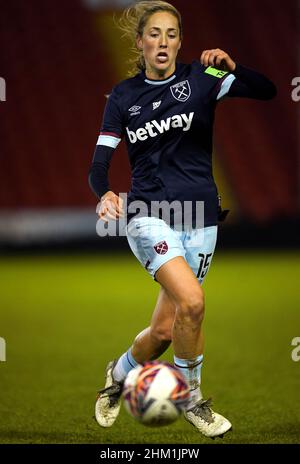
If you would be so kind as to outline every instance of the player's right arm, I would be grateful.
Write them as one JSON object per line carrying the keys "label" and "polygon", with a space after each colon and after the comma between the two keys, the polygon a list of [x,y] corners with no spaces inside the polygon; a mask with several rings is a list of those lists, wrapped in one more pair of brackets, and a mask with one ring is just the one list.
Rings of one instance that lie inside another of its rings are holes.
{"label": "player's right arm", "polygon": [[108,172],[113,154],[118,145],[121,140],[122,132],[122,119],[120,110],[118,104],[118,95],[116,90],[113,91],[109,98],[105,108],[101,131],[97,143],[94,154],[93,159],[88,178],[90,187],[100,201],[100,206],[97,210],[99,217],[107,223],[110,218],[115,220],[123,215],[123,200],[110,189],[108,177]]}

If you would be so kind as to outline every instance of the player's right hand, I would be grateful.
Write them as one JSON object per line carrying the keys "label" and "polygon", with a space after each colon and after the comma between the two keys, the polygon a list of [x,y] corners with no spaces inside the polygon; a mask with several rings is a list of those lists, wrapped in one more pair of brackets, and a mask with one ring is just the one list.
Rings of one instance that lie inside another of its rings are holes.
{"label": "player's right hand", "polygon": [[100,219],[107,223],[109,219],[116,220],[120,218],[120,217],[124,217],[123,203],[123,199],[110,190],[104,195],[103,195],[97,209],[98,214]]}

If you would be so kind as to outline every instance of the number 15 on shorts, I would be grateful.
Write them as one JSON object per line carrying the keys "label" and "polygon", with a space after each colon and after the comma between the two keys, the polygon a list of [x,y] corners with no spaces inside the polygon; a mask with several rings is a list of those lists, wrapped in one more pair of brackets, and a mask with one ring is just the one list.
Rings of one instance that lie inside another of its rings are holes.
{"label": "number 15 on shorts", "polygon": [[198,255],[200,259],[199,268],[197,275],[197,279],[199,279],[203,280],[207,273],[208,272],[211,261],[212,256],[213,254],[212,253],[208,254],[203,254],[199,253],[199,255]]}

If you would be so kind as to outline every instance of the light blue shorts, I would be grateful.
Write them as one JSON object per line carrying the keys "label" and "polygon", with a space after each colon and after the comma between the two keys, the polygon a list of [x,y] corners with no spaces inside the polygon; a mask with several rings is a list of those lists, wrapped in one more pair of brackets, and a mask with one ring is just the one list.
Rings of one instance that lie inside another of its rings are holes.
{"label": "light blue shorts", "polygon": [[200,283],[202,284],[210,266],[216,245],[218,226],[214,226],[198,229],[187,228],[183,231],[173,229],[162,220],[155,217],[132,218],[126,229],[127,240],[132,251],[141,264],[155,280],[155,274],[161,266],[173,258],[181,256],[186,260]]}

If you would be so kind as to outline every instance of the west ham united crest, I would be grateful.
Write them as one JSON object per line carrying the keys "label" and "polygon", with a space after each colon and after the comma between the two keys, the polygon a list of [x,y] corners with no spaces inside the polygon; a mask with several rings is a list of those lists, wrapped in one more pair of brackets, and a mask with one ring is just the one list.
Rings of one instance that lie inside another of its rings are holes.
{"label": "west ham united crest", "polygon": [[158,243],[154,246],[154,248],[157,254],[162,255],[166,254],[168,251],[168,246],[166,242],[167,241],[162,241]]}
{"label": "west ham united crest", "polygon": [[186,101],[190,98],[191,94],[191,89],[188,80],[185,80],[170,87],[173,97],[177,100],[181,102],[185,102]]}

